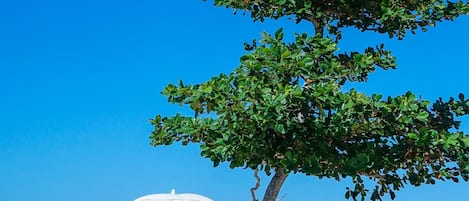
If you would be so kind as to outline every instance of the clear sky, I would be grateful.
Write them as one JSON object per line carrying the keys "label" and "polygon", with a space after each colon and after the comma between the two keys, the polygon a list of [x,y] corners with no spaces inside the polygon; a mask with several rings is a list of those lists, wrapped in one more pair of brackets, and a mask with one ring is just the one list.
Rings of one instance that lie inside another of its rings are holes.
{"label": "clear sky", "polygon": [[[56,0],[37,1],[27,0],[16,0],[0,2],[0,201],[130,201],[145,194],[169,192],[173,187],[178,192],[190,192],[203,194],[217,201],[233,201],[250,200],[249,188],[255,183],[251,170],[238,169],[232,170],[225,165],[214,168],[209,160],[200,157],[197,145],[186,147],[178,145],[154,148],[150,146],[148,137],[152,129],[149,120],[156,114],[168,115],[188,111],[177,106],[168,104],[160,92],[166,84],[182,79],[187,83],[201,82],[222,72],[228,73],[239,64],[239,57],[244,53],[243,42],[258,38],[262,31],[272,32],[283,26],[291,39],[293,32],[314,32],[308,23],[297,25],[288,20],[253,23],[248,16],[233,15],[232,11],[199,1],[101,0],[60,1]],[[427,32],[409,36],[402,41],[390,40],[384,35],[347,30],[340,45],[341,50],[362,50],[369,45],[384,43],[398,57],[398,70],[372,74],[368,83],[354,86],[370,94],[378,92],[388,95],[398,95],[410,90],[432,101],[440,97],[457,96],[460,91],[469,95],[469,17],[461,17],[457,21],[441,23]],[[288,178],[281,194],[285,201],[308,200],[344,200],[345,187],[351,183],[294,175]],[[469,183],[439,183],[434,186],[408,187],[397,193],[397,200],[404,201],[422,200],[431,201],[451,200],[466,201]],[[268,180],[264,175],[258,196],[262,195]],[[469,132],[467,121],[461,130]]]}

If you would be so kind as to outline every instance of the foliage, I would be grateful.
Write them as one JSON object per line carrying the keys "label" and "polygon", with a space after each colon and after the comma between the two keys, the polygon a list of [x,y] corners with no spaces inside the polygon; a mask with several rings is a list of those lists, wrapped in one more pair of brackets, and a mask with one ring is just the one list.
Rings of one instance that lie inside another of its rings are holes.
{"label": "foliage", "polygon": [[419,0],[214,0],[215,5],[238,9],[250,12],[252,19],[262,21],[266,18],[278,19],[284,16],[295,16],[298,22],[305,20],[314,21],[319,24],[328,28],[331,34],[337,34],[340,28],[345,27],[355,27],[363,31],[375,31],[381,33],[388,33],[390,37],[397,36],[402,39],[408,31],[415,32],[419,27],[423,29],[428,26],[434,26],[436,22],[444,20],[451,20],[461,15],[469,14],[469,5],[467,1]]}
{"label": "foliage", "polygon": [[[187,85],[180,81],[179,85],[169,84],[162,92],[171,103],[189,106],[195,113],[194,117],[178,114],[172,117],[156,116],[151,122],[156,128],[151,134],[152,146],[169,145],[176,142],[201,144],[201,155],[213,161],[215,166],[222,162],[229,162],[231,168],[244,167],[262,170],[269,174],[274,170],[339,179],[350,177],[355,185],[353,189],[347,189],[344,197],[353,199],[364,198],[369,191],[364,184],[364,178],[371,178],[376,185],[372,190],[370,199],[379,201],[386,192],[394,199],[395,192],[407,184],[418,186],[422,184],[435,184],[435,180],[469,181],[469,137],[459,130],[461,122],[456,118],[469,114],[469,101],[461,93],[457,99],[451,98],[446,102],[441,98],[434,103],[417,98],[411,91],[401,96],[384,98],[379,94],[366,95],[353,89],[346,91],[342,87],[349,82],[365,82],[369,74],[380,68],[386,70],[396,68],[395,58],[382,45],[359,52],[338,53],[337,41],[319,34],[309,37],[306,33],[296,34],[294,42],[284,43],[282,28],[272,35],[265,33],[260,41],[245,45],[249,53],[241,57],[239,66],[229,75],[221,74],[202,84]],[[328,27],[331,34],[338,33],[340,27],[354,26],[362,30],[373,30],[403,37],[407,29],[413,31],[419,26],[423,28],[443,19],[452,19],[468,11],[468,2],[417,1],[309,1],[215,0],[215,4],[249,11],[255,20],[262,20],[266,17],[277,18],[287,15],[295,15],[298,19],[317,18]]]}

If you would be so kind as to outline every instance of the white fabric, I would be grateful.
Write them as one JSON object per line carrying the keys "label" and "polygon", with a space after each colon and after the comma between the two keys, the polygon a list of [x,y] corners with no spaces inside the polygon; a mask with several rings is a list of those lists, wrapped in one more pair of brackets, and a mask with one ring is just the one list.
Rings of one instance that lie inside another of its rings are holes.
{"label": "white fabric", "polygon": [[136,199],[135,201],[213,201],[213,200],[207,197],[197,194],[190,193],[176,194],[174,189],[170,192],[172,193],[156,194],[152,194],[141,197]]}

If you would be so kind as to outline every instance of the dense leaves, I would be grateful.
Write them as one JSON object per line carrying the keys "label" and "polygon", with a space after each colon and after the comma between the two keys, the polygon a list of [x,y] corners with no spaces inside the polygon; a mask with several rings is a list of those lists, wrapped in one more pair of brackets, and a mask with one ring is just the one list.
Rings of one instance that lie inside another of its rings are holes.
{"label": "dense leaves", "polygon": [[381,33],[388,33],[390,37],[397,36],[402,39],[408,31],[415,32],[419,27],[425,30],[426,27],[435,25],[435,23],[444,20],[452,20],[460,15],[469,13],[469,5],[467,1],[420,0],[214,0],[215,6],[224,6],[249,12],[253,19],[262,21],[266,18],[278,19],[284,16],[295,16],[297,21],[306,20],[314,22],[316,26],[328,28],[330,33],[335,34],[339,33],[340,28],[345,27],[352,26],[364,31],[369,30],[375,31]]}
{"label": "dense leaves", "polygon": [[[432,104],[428,101],[419,99],[411,92],[395,97],[384,98],[378,94],[366,95],[353,89],[346,91],[341,87],[348,82],[362,82],[367,80],[367,76],[377,68],[388,69],[395,68],[395,59],[382,45],[359,52],[338,53],[337,43],[330,39],[317,36],[309,37],[305,34],[297,34],[294,41],[288,44],[283,41],[283,33],[281,29],[273,35],[264,34],[259,44],[245,45],[251,52],[241,57],[240,64],[230,75],[221,74],[202,84],[188,85],[181,82],[177,85],[169,84],[163,92],[170,102],[188,106],[196,113],[192,118],[178,114],[172,117],[157,116],[151,121],[155,128],[151,136],[152,145],[168,145],[176,142],[200,144],[202,156],[209,158],[216,166],[221,162],[229,162],[231,168],[241,167],[258,168],[270,174],[272,169],[281,169],[290,172],[338,179],[351,177],[355,185],[353,189],[348,189],[344,197],[356,199],[365,196],[369,190],[364,185],[363,177],[374,179],[376,186],[370,194],[372,200],[378,200],[387,192],[394,199],[394,191],[400,189],[406,183],[416,186],[426,183],[434,184],[436,180],[452,180],[456,182],[469,179],[469,137],[459,130],[460,124],[456,117],[469,114],[469,101],[461,93],[457,99],[439,100]],[[290,4],[295,1],[275,1]],[[247,2],[252,6],[258,1]],[[216,1],[220,4],[231,1]]]}
{"label": "dense leaves", "polygon": [[[413,33],[420,28],[424,30],[442,20],[452,20],[460,15],[469,15],[469,5],[468,1],[416,0],[368,0],[214,0],[214,5],[232,8],[250,14],[253,19],[262,21],[266,18],[277,19],[286,16],[295,18],[297,23],[303,20],[311,22],[315,29],[315,36],[310,37],[305,34],[296,34],[294,42],[286,44],[283,40],[283,30],[278,30],[273,36],[265,33],[260,41],[244,45],[249,53],[241,57],[240,64],[230,75],[221,74],[202,84],[186,85],[182,81],[177,85],[170,84],[162,91],[171,103],[189,106],[195,113],[193,117],[178,114],[172,117],[157,116],[151,121],[155,128],[151,136],[152,145],[169,145],[176,142],[201,144],[201,155],[213,161],[215,166],[222,162],[229,162],[231,168],[241,167],[264,170],[267,174],[275,172],[272,182],[267,189],[264,201],[275,200],[281,185],[289,172],[338,179],[352,178],[355,187],[346,189],[345,198],[362,199],[369,193],[371,200],[379,200],[386,193],[394,200],[395,192],[407,184],[418,186],[422,184],[435,184],[435,180],[469,181],[469,137],[459,130],[461,122],[456,117],[469,114],[469,100],[462,94],[446,101],[441,98],[432,104],[426,100],[419,99],[411,92],[395,97],[384,98],[379,94],[368,95],[352,89],[347,91],[342,88],[348,82],[364,82],[376,68],[395,69],[395,59],[382,45],[367,48],[361,52],[338,53],[337,43],[341,38],[341,28],[354,27],[363,31],[374,31],[401,39],[409,32]],[[365,187],[364,178],[370,178],[375,184],[373,188]]]}

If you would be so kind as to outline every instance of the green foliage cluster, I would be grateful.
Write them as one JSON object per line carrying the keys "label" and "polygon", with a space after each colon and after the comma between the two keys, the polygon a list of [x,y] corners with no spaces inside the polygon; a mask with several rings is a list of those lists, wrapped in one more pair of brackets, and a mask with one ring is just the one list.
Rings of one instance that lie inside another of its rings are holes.
{"label": "green foliage cluster", "polygon": [[[451,129],[458,129],[460,122],[454,120],[455,116],[469,114],[469,100],[461,95],[460,100],[438,101],[429,108],[429,102],[420,100],[410,92],[400,96],[383,100],[381,95],[374,94],[370,97],[353,89],[345,93],[341,88],[346,81],[365,81],[368,74],[378,67],[386,69],[395,67],[394,57],[380,47],[374,49],[370,48],[361,53],[357,52],[338,54],[336,44],[327,38],[309,37],[305,34],[297,35],[295,42],[291,44],[282,43],[282,32],[278,31],[275,37],[265,34],[261,46],[255,47],[255,51],[242,57],[240,66],[229,75],[221,75],[199,85],[168,85],[163,92],[171,102],[188,106],[198,114],[213,113],[217,118],[195,118],[178,115],[170,118],[157,116],[152,122],[156,127],[151,137],[154,145],[171,144],[176,141],[201,143],[202,155],[213,160],[216,167],[220,162],[229,161],[231,168],[240,167],[260,168],[269,174],[271,169],[280,167],[289,171],[339,179],[350,176],[359,185],[345,195],[355,197],[357,193],[365,194],[361,174],[376,179],[380,186],[378,195],[400,189],[406,181],[418,186],[422,183],[435,183],[435,178],[457,180],[458,174],[467,181],[469,174],[469,138],[461,132],[450,132]],[[455,161],[461,169],[444,166]],[[399,175],[397,170],[406,170],[405,174]]]}
{"label": "green foliage cluster", "polygon": [[397,36],[402,39],[408,30],[414,33],[419,27],[425,30],[427,26],[433,26],[437,22],[444,20],[451,20],[461,15],[467,15],[469,12],[468,2],[460,0],[456,1],[430,0],[214,0],[215,6],[222,6],[248,11],[253,19],[262,21],[266,18],[278,19],[284,16],[295,16],[298,22],[305,20],[313,21],[319,24],[323,27],[327,27],[332,34],[338,34],[340,29],[344,27],[355,27],[363,31],[375,31],[381,33],[388,33],[390,37]]}
{"label": "green foliage cluster", "polygon": [[[347,91],[342,88],[347,82],[365,82],[369,74],[380,68],[386,70],[396,68],[395,58],[382,45],[368,48],[361,52],[338,53],[337,41],[321,35],[296,34],[294,42],[284,43],[282,28],[273,35],[264,33],[261,41],[244,46],[249,53],[241,57],[239,66],[229,75],[221,74],[201,84],[169,84],[162,92],[171,103],[189,106],[195,113],[194,117],[178,114],[172,117],[157,116],[150,122],[156,127],[150,136],[152,145],[169,145],[176,142],[200,144],[201,155],[213,161],[216,167],[222,162],[229,162],[231,168],[243,167],[265,171],[269,175],[274,170],[281,170],[287,173],[298,173],[336,179],[351,178],[355,187],[347,190],[344,197],[353,199],[364,198],[369,192],[371,200],[380,200],[387,192],[394,200],[396,190],[401,189],[406,183],[415,186],[423,184],[435,184],[435,180],[469,181],[469,137],[459,130],[460,124],[458,117],[469,114],[469,100],[462,94],[445,102],[441,98],[434,103],[418,98],[411,92],[395,97],[384,98],[379,94],[368,95],[352,89]],[[299,19],[311,19],[318,20],[329,28],[330,34],[338,33],[340,27],[353,26],[363,30],[373,30],[403,37],[407,30],[414,31],[418,26],[425,27],[443,19],[452,19],[469,11],[467,2],[420,1],[416,0],[398,1],[391,0],[381,1],[307,1],[283,0],[279,1],[259,0],[215,0],[214,4],[249,11],[255,20],[262,20],[266,17],[275,18],[293,14]],[[376,185],[371,191],[365,187],[364,178],[371,178]]]}

